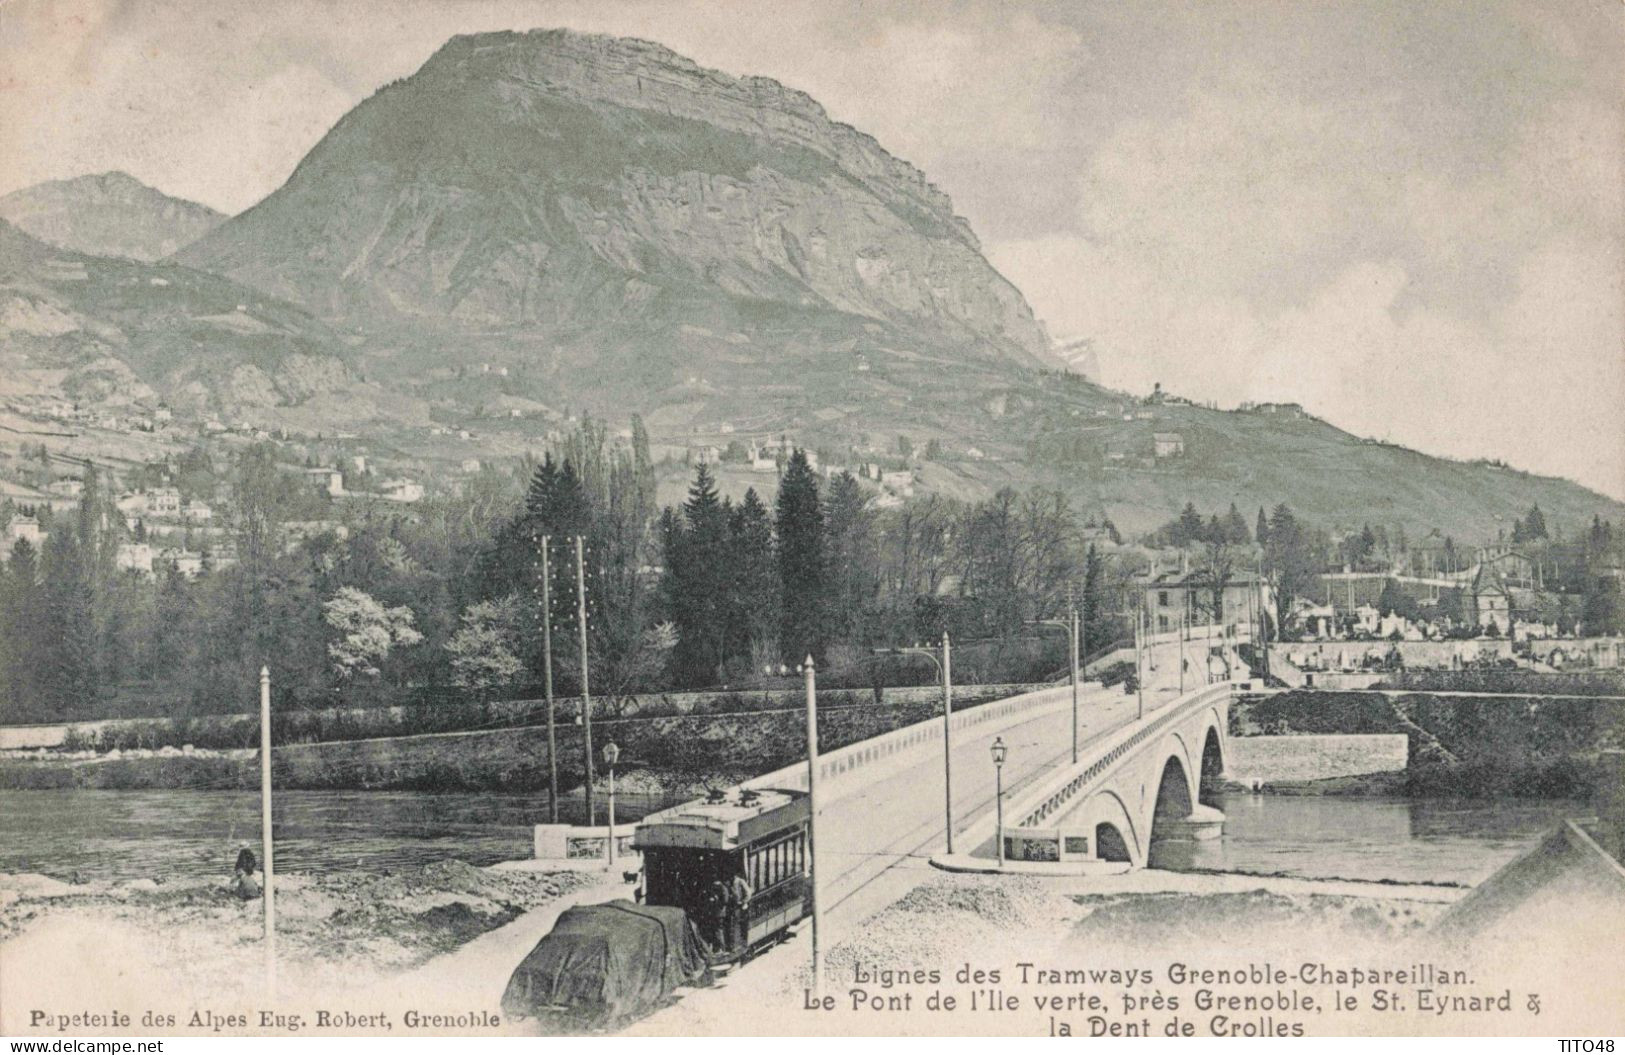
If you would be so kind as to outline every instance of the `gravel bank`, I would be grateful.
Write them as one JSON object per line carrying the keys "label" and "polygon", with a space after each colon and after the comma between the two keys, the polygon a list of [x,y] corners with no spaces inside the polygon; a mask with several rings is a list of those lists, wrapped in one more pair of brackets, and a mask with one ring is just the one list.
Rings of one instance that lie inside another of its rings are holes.
{"label": "gravel bank", "polygon": [[[93,995],[98,1006],[137,1009],[254,1008],[264,1004],[262,902],[239,900],[214,881],[69,884],[39,875],[0,875],[0,960],[6,965],[7,999],[0,1031],[10,1031],[12,1016],[37,1007],[60,1009],[82,1005]],[[277,875],[280,1004],[333,999],[393,977],[600,879],[587,874],[490,870],[453,860],[399,871]]]}

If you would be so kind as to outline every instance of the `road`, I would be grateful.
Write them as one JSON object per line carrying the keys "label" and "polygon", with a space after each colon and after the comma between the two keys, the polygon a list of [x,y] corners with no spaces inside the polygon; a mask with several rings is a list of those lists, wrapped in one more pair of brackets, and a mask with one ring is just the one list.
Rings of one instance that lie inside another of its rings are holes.
{"label": "road", "polygon": [[[846,791],[841,797],[824,801],[820,812],[818,862],[825,874],[820,886],[828,929],[837,937],[842,926],[860,922],[905,892],[913,883],[894,890],[896,884],[883,881],[887,873],[912,858],[924,859],[944,846],[943,758],[939,749],[925,753],[916,764]],[[994,737],[1002,737],[1008,749],[1004,772],[1006,802],[1029,783],[1071,760],[1071,707],[1038,712],[1015,725],[991,731],[975,725],[956,734],[952,759],[956,832],[963,832],[973,821],[993,811],[996,782],[990,752]],[[1080,695],[1080,742],[1085,746],[1135,720],[1140,700],[1121,689],[1086,688]],[[1178,696],[1178,647],[1172,644],[1160,647],[1155,670],[1148,671],[1144,707],[1148,715]],[[1186,689],[1196,688],[1195,674],[1187,671]],[[962,840],[955,848],[962,852],[973,849]]]}
{"label": "road", "polygon": [[[929,855],[944,846],[943,755],[939,749],[924,752],[914,764],[822,802],[818,822],[817,866],[824,872],[820,884],[825,920],[819,943],[828,950],[874,914],[900,898],[925,879]],[[952,755],[955,827],[960,833],[994,808],[995,772],[989,751],[994,737],[1002,737],[1009,750],[1004,770],[1005,799],[1071,758],[1071,707],[1039,712],[1014,725],[990,731],[975,725],[957,734]],[[631,1032],[668,1035],[701,1028],[712,1032],[739,1012],[741,1004],[782,988],[787,974],[800,970],[809,958],[810,935],[805,924],[796,939],[758,958],[717,987],[685,993],[683,1000],[636,1025]],[[1080,696],[1080,744],[1087,745],[1137,719],[1140,701],[1121,689],[1087,688]],[[1179,645],[1160,645],[1144,691],[1144,712],[1150,715],[1179,696]],[[1198,687],[1194,650],[1184,688]]]}

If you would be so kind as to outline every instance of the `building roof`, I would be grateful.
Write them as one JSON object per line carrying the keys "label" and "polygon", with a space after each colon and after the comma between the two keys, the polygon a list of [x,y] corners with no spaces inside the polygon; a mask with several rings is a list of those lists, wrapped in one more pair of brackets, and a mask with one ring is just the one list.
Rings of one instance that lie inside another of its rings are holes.
{"label": "building roof", "polygon": [[[1210,584],[1204,575],[1198,570],[1179,571],[1175,570],[1145,577],[1143,581],[1148,588],[1189,586],[1196,587],[1206,587]],[[1258,581],[1258,576],[1250,569],[1233,571],[1227,580],[1226,586],[1250,585]]]}

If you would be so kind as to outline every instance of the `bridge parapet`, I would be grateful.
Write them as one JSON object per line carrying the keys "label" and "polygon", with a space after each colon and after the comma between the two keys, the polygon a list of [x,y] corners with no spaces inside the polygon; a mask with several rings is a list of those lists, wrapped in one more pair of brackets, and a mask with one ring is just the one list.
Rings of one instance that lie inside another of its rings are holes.
{"label": "bridge parapet", "polygon": [[1137,747],[1192,714],[1221,700],[1227,701],[1244,682],[1224,682],[1202,688],[1168,705],[1158,714],[1146,721],[1138,722],[1121,730],[1100,747],[1093,761],[1081,761],[1060,771],[1048,780],[1040,782],[1013,802],[1010,815],[1016,819],[1016,827],[1036,828],[1047,819],[1058,814],[1079,794],[1088,790]]}
{"label": "bridge parapet", "polygon": [[1159,838],[1202,839],[1217,837],[1223,831],[1223,813],[1200,802],[1203,776],[1215,776],[1223,771],[1228,708],[1236,693],[1251,689],[1253,682],[1238,679],[1210,684],[1181,696],[1089,745],[1081,761],[1060,767],[1009,799],[1003,833],[1005,864],[995,864],[994,815],[985,815],[967,831],[967,842],[983,848],[968,854],[934,854],[932,865],[952,871],[1107,874],[1146,866],[1154,826]]}

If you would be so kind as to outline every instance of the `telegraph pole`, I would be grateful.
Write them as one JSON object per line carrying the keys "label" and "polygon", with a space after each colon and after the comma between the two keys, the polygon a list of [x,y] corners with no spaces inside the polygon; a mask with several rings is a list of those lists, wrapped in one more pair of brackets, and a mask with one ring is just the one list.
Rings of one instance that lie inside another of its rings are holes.
{"label": "telegraph pole", "polygon": [[542,620],[544,663],[544,685],[547,713],[547,729],[550,773],[549,780],[549,801],[550,823],[557,824],[559,820],[558,799],[558,769],[555,724],[555,702],[552,665],[550,575],[550,536],[542,536],[540,542],[542,561]]}
{"label": "telegraph pole", "polygon": [[897,648],[875,649],[876,654],[916,655],[930,659],[939,671],[942,681],[944,713],[943,739],[945,784],[944,788],[946,852],[951,855],[954,851],[954,829],[952,795],[952,707],[951,644],[950,635],[945,631],[942,639],[940,659],[934,649],[919,645]]}
{"label": "telegraph pole", "polygon": [[1070,629],[1070,662],[1072,705],[1072,760],[1075,765],[1079,759],[1080,719],[1079,701],[1080,659],[1080,620],[1078,611],[1076,607],[1071,609]]}
{"label": "telegraph pole", "polygon": [[1190,614],[1190,606],[1187,593],[1187,602],[1181,606],[1181,618],[1178,637],[1179,645],[1179,693],[1182,697],[1184,691],[1184,675],[1186,663],[1185,652],[1185,642]]}
{"label": "telegraph pole", "polygon": [[274,892],[273,834],[272,826],[270,678],[268,667],[262,666],[260,677],[262,834],[263,875],[264,949],[266,981],[268,993],[274,999],[277,986],[277,961]]}
{"label": "telegraph pole", "polygon": [[587,610],[585,588],[584,557],[584,536],[576,535],[575,541],[578,605],[578,622],[581,672],[582,716],[584,735],[586,778],[585,791],[585,802],[588,824],[593,824],[593,791],[594,769],[591,717],[591,702],[589,680]]}
{"label": "telegraph pole", "polygon": [[951,751],[952,717],[951,643],[949,634],[945,629],[942,641],[942,659],[941,663],[943,683],[944,715],[945,815],[946,851],[950,856],[953,852],[952,765]]}
{"label": "telegraph pole", "polygon": [[816,832],[819,807],[817,784],[819,766],[816,715],[816,686],[814,661],[809,653],[803,666],[805,683],[808,768],[808,801],[809,805],[808,842],[809,882],[811,909],[811,954],[814,996],[822,996],[821,955],[820,945],[821,909],[819,894],[819,872],[816,856],[817,839]]}
{"label": "telegraph pole", "polygon": [[1137,718],[1143,718],[1143,670],[1142,649],[1145,635],[1144,631],[1145,619],[1143,596],[1142,601],[1136,612],[1136,680],[1137,704]]}

